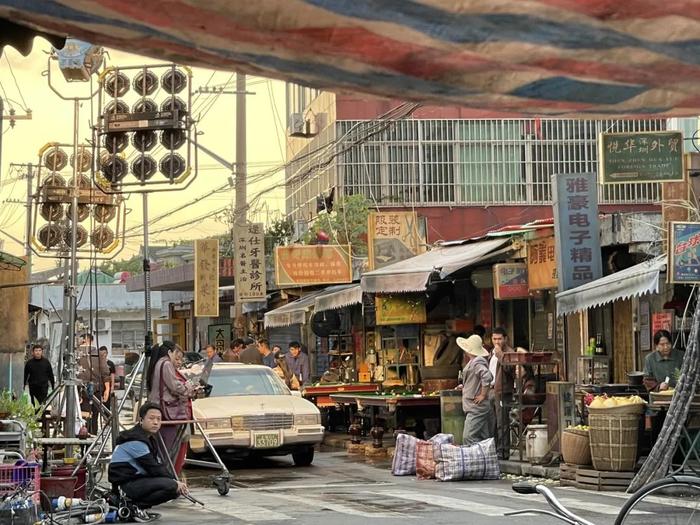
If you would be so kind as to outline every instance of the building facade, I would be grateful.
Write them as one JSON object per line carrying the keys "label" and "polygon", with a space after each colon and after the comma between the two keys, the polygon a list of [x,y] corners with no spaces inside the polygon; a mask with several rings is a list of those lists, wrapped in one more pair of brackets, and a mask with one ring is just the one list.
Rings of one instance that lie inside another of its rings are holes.
{"label": "building facade", "polygon": [[[428,219],[429,241],[478,235],[505,223],[522,223],[551,216],[551,175],[558,173],[598,172],[597,140],[601,132],[655,131],[667,129],[667,119],[635,120],[505,119],[462,108],[420,107],[409,113],[411,107],[398,101],[368,100],[293,86],[288,89],[289,130],[286,206],[286,215],[296,221],[312,221],[317,212],[317,198],[335,189],[335,197],[362,194],[376,207],[415,209]],[[602,211],[657,211],[661,195],[658,183],[599,186],[599,199]]]}

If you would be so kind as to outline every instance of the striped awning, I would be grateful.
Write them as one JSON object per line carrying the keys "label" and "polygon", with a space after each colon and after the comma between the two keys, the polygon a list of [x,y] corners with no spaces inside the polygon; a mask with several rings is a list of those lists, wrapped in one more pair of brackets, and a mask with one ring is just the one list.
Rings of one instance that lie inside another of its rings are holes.
{"label": "striped awning", "polygon": [[314,309],[315,312],[320,312],[328,310],[334,310],[361,303],[363,294],[360,284],[354,285],[342,285],[327,288],[324,293],[316,297]]}
{"label": "striped awning", "polygon": [[567,291],[561,292],[556,295],[558,315],[564,315],[603,305],[617,300],[640,296],[645,294],[658,292],[660,273],[666,266],[667,256],[663,255],[614,273]]}
{"label": "striped awning", "polygon": [[283,0],[229,1],[189,0],[122,2],[111,0],[0,0],[0,18],[51,34],[69,35],[89,42],[179,63],[246,72],[316,87],[473,108],[477,115],[493,118],[515,116],[641,117],[652,114],[673,116],[700,115],[697,81],[700,77],[700,12],[696,1],[650,2],[646,0],[607,1],[591,0],[561,1],[546,0],[473,2],[450,0]]}

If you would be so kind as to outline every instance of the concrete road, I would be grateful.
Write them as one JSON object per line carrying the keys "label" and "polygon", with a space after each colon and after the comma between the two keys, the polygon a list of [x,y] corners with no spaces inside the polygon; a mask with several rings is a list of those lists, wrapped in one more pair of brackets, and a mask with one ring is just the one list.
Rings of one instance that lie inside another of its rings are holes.
{"label": "concrete road", "polygon": [[[312,467],[294,468],[290,458],[265,459],[255,462],[228,461],[234,481],[231,491],[227,497],[219,496],[209,483],[210,470],[187,469],[186,474],[194,495],[205,503],[204,509],[185,501],[176,501],[157,508],[163,515],[160,523],[237,524],[314,524],[363,525],[373,524],[402,525],[407,523],[474,524],[547,524],[561,523],[552,518],[530,515],[519,517],[504,517],[505,512],[527,508],[548,508],[540,496],[523,496],[510,491],[511,480],[442,483],[434,480],[420,481],[412,477],[392,477],[386,462],[371,464],[348,459],[344,452],[318,452]],[[611,525],[627,495],[620,493],[596,493],[567,488],[555,488],[555,492],[572,511],[597,524]],[[653,515],[649,515],[649,524],[655,523]]]}

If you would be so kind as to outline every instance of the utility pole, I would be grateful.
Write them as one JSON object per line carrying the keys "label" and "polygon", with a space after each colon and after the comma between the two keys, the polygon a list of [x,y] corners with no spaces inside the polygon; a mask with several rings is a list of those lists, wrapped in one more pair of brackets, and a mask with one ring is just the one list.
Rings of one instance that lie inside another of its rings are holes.
{"label": "utility pole", "polygon": [[[234,184],[235,190],[234,213],[234,226],[245,226],[247,222],[247,144],[246,129],[247,125],[246,96],[254,93],[246,91],[246,74],[236,73],[236,86],[235,91],[229,91],[222,88],[199,88],[198,93],[219,94],[232,94],[236,95],[235,104],[236,119],[235,126],[236,141],[235,145]],[[238,332],[238,336],[245,336],[244,327],[240,325],[242,314],[242,305],[239,301],[234,306],[234,329]]]}

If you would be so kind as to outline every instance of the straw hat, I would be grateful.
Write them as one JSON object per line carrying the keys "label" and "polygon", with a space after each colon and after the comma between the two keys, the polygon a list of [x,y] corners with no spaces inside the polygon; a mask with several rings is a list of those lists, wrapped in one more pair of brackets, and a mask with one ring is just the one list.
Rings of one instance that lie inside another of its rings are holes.
{"label": "straw hat", "polygon": [[485,357],[489,356],[489,353],[483,346],[482,338],[475,334],[466,338],[458,337],[456,340],[457,345],[465,352],[473,356],[478,357]]}

